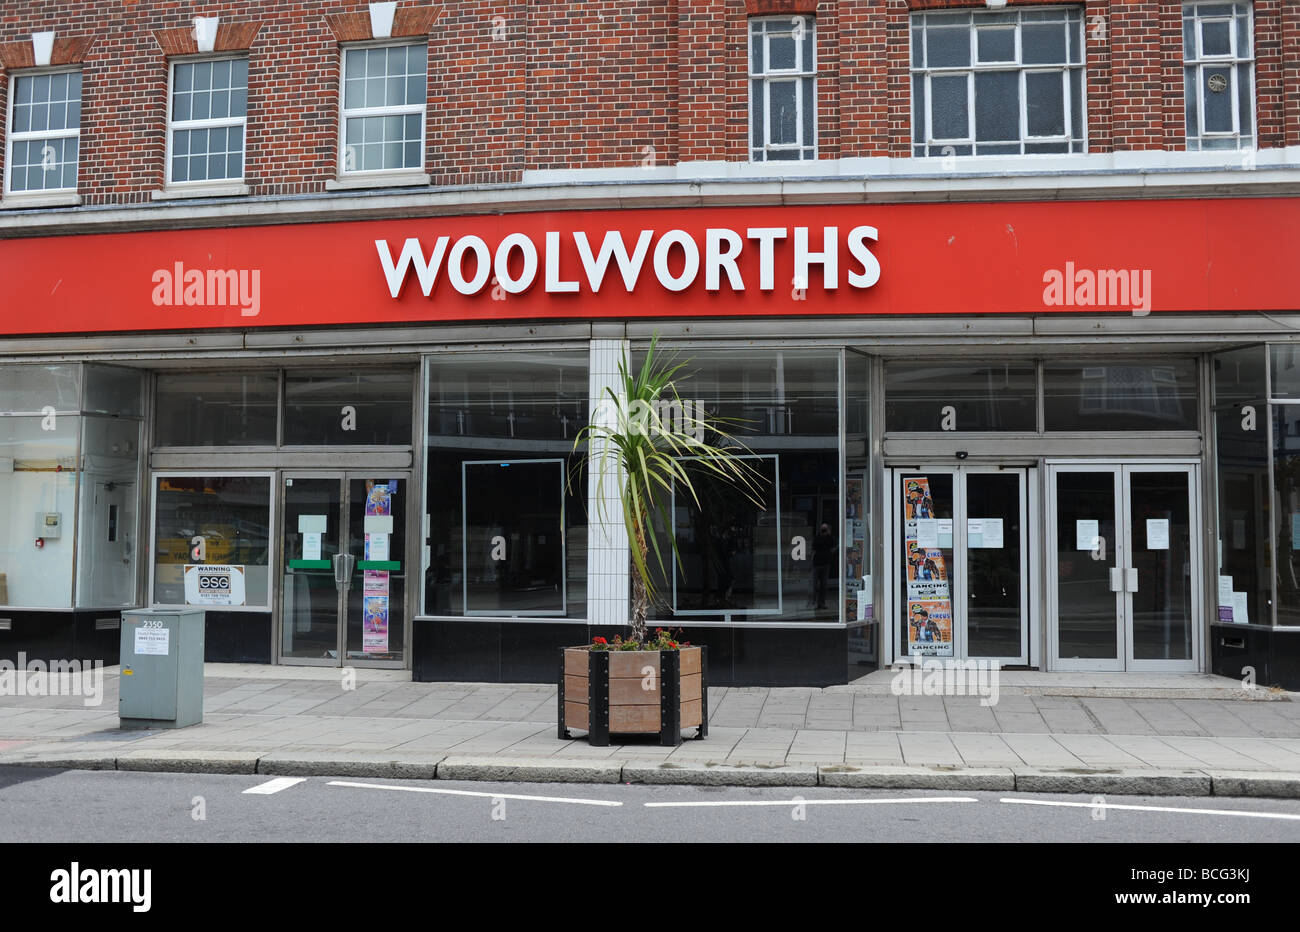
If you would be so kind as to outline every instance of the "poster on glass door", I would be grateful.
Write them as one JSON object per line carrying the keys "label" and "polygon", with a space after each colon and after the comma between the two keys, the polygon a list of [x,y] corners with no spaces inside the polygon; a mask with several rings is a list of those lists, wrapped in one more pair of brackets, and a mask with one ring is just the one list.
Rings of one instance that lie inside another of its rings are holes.
{"label": "poster on glass door", "polygon": [[942,551],[937,545],[938,523],[927,477],[903,477],[904,540],[907,595],[907,617],[909,654],[927,656],[953,656],[952,610],[948,575]]}
{"label": "poster on glass door", "polygon": [[[386,653],[389,649],[389,571],[366,569],[363,574],[363,600],[362,645],[363,653]],[[396,483],[387,484],[366,480],[365,515],[367,519],[392,515],[392,499]],[[389,560],[389,533],[376,530],[372,532],[369,528],[391,527],[383,523],[367,520],[364,547],[364,560]]]}

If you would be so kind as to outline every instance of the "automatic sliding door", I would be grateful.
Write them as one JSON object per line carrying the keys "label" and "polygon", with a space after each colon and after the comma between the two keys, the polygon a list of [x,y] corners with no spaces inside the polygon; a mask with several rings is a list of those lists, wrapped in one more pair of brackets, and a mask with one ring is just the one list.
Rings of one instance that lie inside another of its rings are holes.
{"label": "automatic sliding door", "polygon": [[1191,502],[1191,467],[1160,468],[1125,467],[1125,493],[1130,534],[1129,559],[1131,585],[1127,594],[1129,613],[1129,666],[1154,669],[1177,667],[1194,668],[1194,617],[1197,613],[1194,581],[1199,560],[1194,547]]}
{"label": "automatic sliding door", "polygon": [[1055,559],[1048,569],[1054,569],[1052,585],[1056,635],[1056,659],[1062,669],[1122,670],[1122,639],[1119,590],[1116,575],[1122,543],[1117,536],[1117,508],[1119,501],[1119,468],[1103,466],[1079,471],[1056,468],[1052,471],[1052,501],[1055,535]]}
{"label": "automatic sliding door", "polygon": [[962,474],[964,481],[965,546],[963,567],[965,656],[975,658],[993,658],[1022,663],[1027,662],[1028,598],[1028,563],[1025,542],[1025,514],[1026,472],[1020,468],[993,472],[969,471]]}
{"label": "automatic sliding door", "polygon": [[341,519],[343,504],[343,485],[340,478],[288,476],[284,479],[283,541],[285,568],[282,585],[281,655],[284,660],[338,664],[340,602],[334,567],[338,555],[343,552]]}

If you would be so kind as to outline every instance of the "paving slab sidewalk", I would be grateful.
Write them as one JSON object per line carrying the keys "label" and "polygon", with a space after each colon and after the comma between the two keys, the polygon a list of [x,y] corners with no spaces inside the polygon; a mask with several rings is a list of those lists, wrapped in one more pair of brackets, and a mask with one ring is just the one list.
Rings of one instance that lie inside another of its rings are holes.
{"label": "paving slab sidewalk", "polygon": [[0,765],[93,769],[493,780],[991,789],[1051,792],[1300,796],[1300,701],[1296,695],[1202,675],[1138,677],[1032,674],[1005,674],[997,703],[978,696],[896,695],[878,674],[848,686],[796,688],[723,687],[710,689],[709,736],[664,748],[651,739],[632,738],[605,748],[591,747],[580,733],[565,740],[556,735],[554,686],[534,684],[414,683],[401,671],[356,671],[356,683],[345,683],[338,671],[209,664],[205,671],[205,721],[188,729],[123,731],[117,727],[117,672],[106,667],[100,691],[76,690],[68,677],[29,683],[25,695],[0,695]]}

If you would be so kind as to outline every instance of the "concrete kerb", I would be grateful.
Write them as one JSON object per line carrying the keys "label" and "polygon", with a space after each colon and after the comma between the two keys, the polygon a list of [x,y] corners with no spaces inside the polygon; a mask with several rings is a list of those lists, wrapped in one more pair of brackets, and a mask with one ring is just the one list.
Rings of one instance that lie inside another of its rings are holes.
{"label": "concrete kerb", "polygon": [[260,756],[236,751],[185,752],[159,749],[120,755],[72,752],[0,756],[0,765],[67,770],[111,770],[166,773],[259,774],[271,776],[333,776],[395,779],[671,785],[797,787],[818,786],[867,789],[901,789],[1112,795],[1300,798],[1300,772],[1193,770],[983,768],[940,766],[742,763],[504,757],[460,755],[275,751]]}

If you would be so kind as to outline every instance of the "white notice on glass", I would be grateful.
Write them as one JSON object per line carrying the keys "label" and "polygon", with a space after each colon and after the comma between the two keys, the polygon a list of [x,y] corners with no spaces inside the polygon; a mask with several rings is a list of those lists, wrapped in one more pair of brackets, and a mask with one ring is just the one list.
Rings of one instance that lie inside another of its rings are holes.
{"label": "white notice on glass", "polygon": [[937,548],[939,544],[939,522],[935,519],[916,519],[917,546],[921,547],[932,547]]}
{"label": "white notice on glass", "polygon": [[134,645],[134,655],[151,655],[166,656],[169,652],[169,629],[163,628],[146,628],[140,627],[135,630]]}
{"label": "white notice on glass", "polygon": [[367,534],[367,559],[374,561],[387,561],[389,558],[389,536],[386,534]]}
{"label": "white notice on glass", "polygon": [[364,533],[371,535],[385,534],[389,534],[393,533],[393,515],[366,515],[364,518]]}
{"label": "white notice on glass", "polygon": [[321,555],[322,547],[322,535],[319,533],[305,533],[303,540],[303,560],[318,560],[322,559]]}
{"label": "white notice on glass", "polygon": [[942,549],[950,549],[953,545],[952,541],[953,529],[953,519],[937,519],[938,527],[938,547]]}
{"label": "white notice on glass", "polygon": [[1169,549],[1169,519],[1146,519],[1147,549],[1151,550],[1162,549]]}
{"label": "white notice on glass", "polygon": [[1243,592],[1232,592],[1232,619],[1234,623],[1243,624],[1248,623],[1247,610],[1247,593]]}
{"label": "white notice on glass", "polygon": [[971,548],[1000,549],[1004,546],[1003,533],[1003,519],[997,518],[969,518],[968,522],[967,535],[967,545]]}
{"label": "white notice on glass", "polygon": [[1223,607],[1231,607],[1233,603],[1232,599],[1233,591],[1233,577],[1220,575],[1218,578],[1218,592],[1217,605]]}
{"label": "white notice on glass", "polygon": [[312,515],[304,514],[298,516],[298,532],[304,534],[311,533],[324,534],[327,530],[327,515]]}
{"label": "white notice on glass", "polygon": [[1097,548],[1099,536],[1099,520],[1076,520],[1076,550],[1084,550],[1091,551]]}

